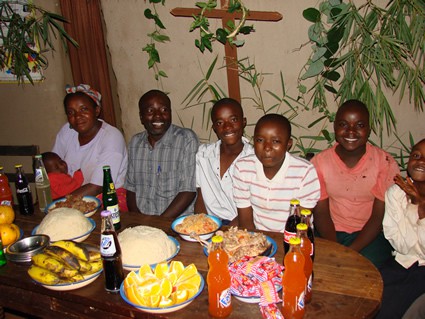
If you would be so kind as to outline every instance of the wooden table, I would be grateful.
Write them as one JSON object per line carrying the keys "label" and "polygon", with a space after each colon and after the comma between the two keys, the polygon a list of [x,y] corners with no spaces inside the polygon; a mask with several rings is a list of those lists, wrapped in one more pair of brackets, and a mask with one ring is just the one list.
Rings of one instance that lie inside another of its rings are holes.
{"label": "wooden table", "polygon": [[[10,262],[0,269],[0,306],[36,316],[46,318],[185,318],[208,318],[208,305],[207,286],[203,291],[192,303],[182,310],[164,315],[156,316],[142,312],[129,305],[117,294],[110,294],[105,291],[103,274],[91,284],[80,289],[63,292],[50,290],[33,282],[27,274],[28,265]],[[372,318],[380,306],[383,286],[381,276],[375,267],[366,259],[354,251],[336,243],[317,238],[314,268],[313,296],[311,303],[307,305],[305,318],[339,318]],[[207,260],[199,243],[187,242],[177,237],[181,245],[181,250],[175,259],[180,260],[186,265],[193,262],[205,278],[208,269]],[[170,227],[171,220],[134,213],[125,213],[121,215],[122,229],[129,226],[147,225],[163,229],[167,234],[175,236]],[[233,298],[233,312],[229,318],[262,318],[257,304],[245,304]],[[33,228],[38,225],[44,214],[38,211],[32,216],[17,215],[15,223],[24,230],[24,236],[29,236]],[[96,229],[86,241],[98,245],[100,240],[100,215],[98,211],[93,217],[97,224]],[[283,256],[282,233],[266,233],[278,243],[278,250],[275,257],[281,263]]]}

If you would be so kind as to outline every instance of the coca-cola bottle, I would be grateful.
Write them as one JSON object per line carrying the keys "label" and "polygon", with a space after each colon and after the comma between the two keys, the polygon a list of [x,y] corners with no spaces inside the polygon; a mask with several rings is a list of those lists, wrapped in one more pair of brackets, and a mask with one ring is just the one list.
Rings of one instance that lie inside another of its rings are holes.
{"label": "coca-cola bottle", "polygon": [[109,292],[119,292],[120,286],[124,279],[124,275],[122,263],[122,255],[121,250],[112,220],[112,215],[110,211],[104,210],[101,213],[102,224],[101,222],[101,233],[100,252],[102,257],[105,280],[105,289]]}
{"label": "coca-cola bottle", "polygon": [[301,222],[301,219],[299,211],[300,209],[300,203],[298,199],[293,199],[290,201],[289,216],[285,224],[284,237],[284,253],[286,254],[289,250],[290,246],[289,242],[290,238],[295,237],[296,237],[297,230],[296,228],[297,224]]}
{"label": "coca-cola bottle", "polygon": [[21,164],[15,165],[16,171],[16,182],[15,180],[16,193],[19,206],[20,213],[23,215],[32,215],[34,212],[33,200],[32,195],[28,181],[24,173],[23,168]]}

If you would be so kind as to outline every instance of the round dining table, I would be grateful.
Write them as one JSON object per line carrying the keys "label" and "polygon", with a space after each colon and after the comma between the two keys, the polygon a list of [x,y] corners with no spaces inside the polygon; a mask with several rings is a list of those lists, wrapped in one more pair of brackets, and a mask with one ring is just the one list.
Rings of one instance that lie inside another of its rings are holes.
{"label": "round dining table", "polygon": [[[195,318],[209,318],[207,284],[202,292],[193,302],[183,309],[166,314],[156,315],[143,312],[126,303],[119,294],[112,294],[105,291],[103,273],[91,284],[75,290],[57,291],[45,288],[32,280],[27,273],[29,263],[15,263],[10,261],[0,269],[0,318],[8,310],[18,311],[31,317],[50,318],[180,318],[184,319]],[[317,319],[368,318],[373,318],[381,304],[383,285],[380,274],[371,262],[353,250],[333,242],[316,237],[315,248],[314,275],[312,301],[306,305],[305,318]],[[172,220],[158,216],[149,216],[133,212],[121,213],[121,230],[139,225],[145,225],[161,229],[178,240],[181,248],[174,260],[181,260],[185,266],[193,262],[205,279],[208,271],[207,258],[201,245],[196,242],[185,241],[172,231],[171,226]],[[233,311],[228,318],[262,318],[258,304],[245,303],[233,297]],[[32,231],[42,220],[45,214],[37,209],[33,216],[24,216],[17,213],[15,222],[23,231],[23,237],[30,236]],[[283,263],[283,233],[263,232],[277,243],[277,250],[274,256],[277,262]],[[100,237],[100,211],[92,216],[96,223],[96,228],[86,241],[99,247]]]}

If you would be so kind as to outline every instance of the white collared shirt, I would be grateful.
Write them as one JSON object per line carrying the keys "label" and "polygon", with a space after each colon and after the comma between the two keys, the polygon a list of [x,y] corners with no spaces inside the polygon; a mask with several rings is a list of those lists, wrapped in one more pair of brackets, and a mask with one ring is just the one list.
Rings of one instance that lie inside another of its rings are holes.
{"label": "white collared shirt", "polygon": [[222,219],[233,220],[237,215],[237,209],[233,197],[233,174],[235,161],[244,156],[254,153],[253,147],[246,138],[242,137],[244,145],[243,149],[224,174],[222,178],[220,176],[220,150],[221,140],[211,144],[201,144],[196,155],[196,180],[197,188],[201,188],[204,203],[207,210],[208,214],[216,216]]}

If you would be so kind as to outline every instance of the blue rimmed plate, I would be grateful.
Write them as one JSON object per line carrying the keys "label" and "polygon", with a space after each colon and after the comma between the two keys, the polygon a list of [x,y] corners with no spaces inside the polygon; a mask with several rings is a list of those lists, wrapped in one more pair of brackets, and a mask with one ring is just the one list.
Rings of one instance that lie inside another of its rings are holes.
{"label": "blue rimmed plate", "polygon": [[[173,231],[180,235],[181,238],[187,241],[196,242],[198,240],[191,238],[189,234],[182,233],[176,230],[176,226],[182,223],[187,217],[192,216],[196,216],[196,214],[194,215],[188,215],[179,217],[172,222],[171,227]],[[197,234],[201,240],[206,240],[210,239],[217,230],[221,228],[222,224],[222,222],[218,217],[210,215],[206,215],[206,217],[210,219],[217,224],[217,228],[214,230],[210,232],[202,234]]]}
{"label": "blue rimmed plate", "polygon": [[[171,260],[179,253],[180,249],[180,244],[178,241],[178,240],[171,236],[168,236],[169,239],[175,244],[176,248],[175,252],[170,257],[166,259],[167,262]],[[135,265],[123,264],[123,268],[129,271],[135,270],[133,271],[138,271],[141,265]],[[153,267],[157,264],[155,263],[156,264],[151,264],[151,267]],[[158,263],[162,262],[164,261],[160,261]]]}
{"label": "blue rimmed plate", "polygon": [[39,282],[33,279],[34,281],[48,289],[59,291],[66,291],[78,289],[88,285],[97,279],[100,275],[103,270],[104,269],[102,269],[97,272],[89,275],[85,275],[83,280],[70,283],[65,283],[53,285],[47,285]]}
{"label": "blue rimmed plate", "polygon": [[[98,209],[99,209],[101,205],[101,201],[97,198],[93,196],[83,196],[82,200],[86,202],[92,202],[96,203],[96,208],[92,210],[87,212],[83,212],[83,213],[86,217],[90,217],[95,214]],[[63,202],[66,201],[66,198],[61,198],[56,200],[51,203],[46,207],[44,212],[47,214],[50,211],[56,208],[56,204],[59,202]]]}
{"label": "blue rimmed plate", "polygon": [[[79,236],[72,238],[62,238],[59,240],[72,240],[77,242],[81,242],[87,239],[96,227],[96,222],[91,218],[87,218],[91,224],[91,228],[85,233]],[[37,231],[39,227],[39,225],[38,225],[33,229],[31,234],[34,235],[38,234]],[[51,242],[54,242],[52,239]],[[48,235],[50,234],[45,234]]]}

